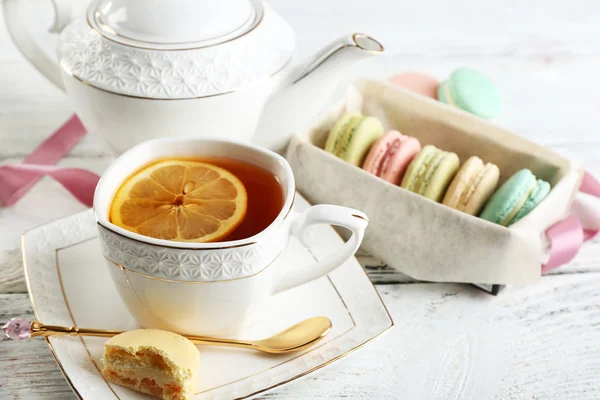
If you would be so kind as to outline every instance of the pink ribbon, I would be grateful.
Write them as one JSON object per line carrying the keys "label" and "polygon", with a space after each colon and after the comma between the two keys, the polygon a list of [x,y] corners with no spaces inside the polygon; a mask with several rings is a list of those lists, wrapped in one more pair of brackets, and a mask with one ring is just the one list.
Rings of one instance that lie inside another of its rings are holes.
{"label": "pink ribbon", "polygon": [[20,164],[12,164],[0,166],[0,203],[5,206],[10,206],[17,202],[39,179],[46,175],[51,176],[63,185],[80,201],[88,206],[92,206],[92,197],[95,186],[99,178],[96,174],[81,169],[53,167],[57,162],[69,152],[86,133],[85,129],[77,116],[73,116],[46,140],[42,143]]}
{"label": "pink ribbon", "polygon": [[[584,242],[593,238],[599,232],[596,230],[584,229],[577,215],[572,214],[563,220],[555,224],[545,231],[550,243],[550,258],[542,267],[541,272],[544,273],[548,272],[571,261],[578,252]],[[579,191],[600,198],[600,183],[592,177],[589,173],[585,172]]]}
{"label": "pink ribbon", "polygon": [[12,176],[29,175],[36,174],[36,176],[42,176],[46,175],[52,177],[70,192],[78,200],[89,207],[93,206],[93,197],[94,191],[99,179],[98,175],[90,171],[79,168],[71,168],[33,164],[11,164],[1,167],[6,170],[12,172]]}

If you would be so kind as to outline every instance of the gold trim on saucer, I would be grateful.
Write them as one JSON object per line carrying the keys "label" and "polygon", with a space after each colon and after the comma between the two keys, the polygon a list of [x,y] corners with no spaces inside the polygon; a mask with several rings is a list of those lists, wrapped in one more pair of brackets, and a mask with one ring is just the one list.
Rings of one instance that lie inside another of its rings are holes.
{"label": "gold trim on saucer", "polygon": [[[67,308],[68,313],[71,318],[73,326],[77,328],[77,324],[66,296],[64,289],[61,271],[60,270],[59,255],[59,251],[68,248],[73,247],[76,245],[90,241],[95,238],[91,238],[86,240],[60,248],[56,249],[55,252],[56,267],[60,288],[63,295],[63,299]],[[92,357],[90,352],[85,342],[83,337],[80,336],[79,338],[85,349],[92,363],[116,398],[119,399],[119,398],[110,384],[105,378],[100,369],[95,361]]]}
{"label": "gold trim on saucer", "polygon": [[[26,259],[25,238],[25,234],[30,230],[26,230],[21,236],[21,247],[24,269],[24,273],[26,285],[36,320],[40,320],[39,314],[36,305],[34,296],[32,291]],[[78,399],[84,400],[82,396],[78,391],[75,385],[74,385],[56,353],[54,348],[48,337],[43,337],[52,354],[55,359],[60,370],[67,382],[70,387],[75,394]]]}
{"label": "gold trim on saucer", "polygon": [[361,348],[372,341],[376,339],[394,327],[393,322],[390,326],[373,337],[367,340],[361,344],[331,359],[324,363],[312,368],[312,369],[303,372],[277,384],[254,392],[245,396],[236,398],[233,400],[238,400],[247,399],[256,395],[270,390],[293,381],[331,364],[336,361],[348,355]]}
{"label": "gold trim on saucer", "polygon": [[25,231],[21,236],[21,248],[24,270],[24,274],[26,285],[30,298],[30,299],[36,320],[40,320],[39,314],[35,303],[33,293],[31,287],[29,275],[26,258],[25,241],[25,234],[29,231]]}
{"label": "gold trim on saucer", "polygon": [[57,363],[58,366],[61,371],[61,372],[67,381],[68,384],[71,388],[75,394],[78,399],[83,400],[84,400],[83,396],[80,394],[68,375],[63,366],[62,363],[57,355],[53,346],[48,337],[45,337],[44,339]]}

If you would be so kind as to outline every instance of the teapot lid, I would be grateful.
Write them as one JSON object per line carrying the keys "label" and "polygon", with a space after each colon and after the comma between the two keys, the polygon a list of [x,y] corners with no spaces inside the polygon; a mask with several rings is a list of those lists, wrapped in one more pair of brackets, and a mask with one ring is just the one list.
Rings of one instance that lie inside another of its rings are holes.
{"label": "teapot lid", "polygon": [[142,45],[148,48],[164,49],[175,48],[190,48],[230,40],[249,30],[263,13],[260,3],[249,0],[154,0],[150,2],[146,0],[97,0],[90,5],[87,12],[87,18],[91,26],[104,36],[114,41],[128,45]]}
{"label": "teapot lid", "polygon": [[95,0],[81,17],[74,20],[61,32],[58,49],[60,64],[64,72],[87,85],[109,92],[133,97],[153,99],[185,99],[215,96],[240,90],[277,74],[292,60],[295,49],[295,39],[292,29],[285,21],[259,0]]}

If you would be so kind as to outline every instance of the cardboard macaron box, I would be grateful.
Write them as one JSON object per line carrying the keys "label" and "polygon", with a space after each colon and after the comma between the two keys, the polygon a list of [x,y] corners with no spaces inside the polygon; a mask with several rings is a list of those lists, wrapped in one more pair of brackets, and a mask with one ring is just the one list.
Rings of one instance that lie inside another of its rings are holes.
{"label": "cardboard macaron box", "polygon": [[[545,237],[545,230],[566,217],[583,175],[583,169],[550,150],[459,108],[380,81],[362,80],[349,86],[343,101],[332,106],[310,130],[292,136],[286,156],[294,171],[298,190],[313,203],[331,203],[359,209],[366,213],[370,221],[362,248],[406,275],[422,281],[472,283],[496,295],[501,285],[532,283],[541,277],[541,266],[548,257],[548,244]],[[406,136],[417,139],[421,146],[409,145]],[[399,146],[405,154],[395,158],[386,156],[399,152]],[[392,171],[394,162],[399,167]]]}

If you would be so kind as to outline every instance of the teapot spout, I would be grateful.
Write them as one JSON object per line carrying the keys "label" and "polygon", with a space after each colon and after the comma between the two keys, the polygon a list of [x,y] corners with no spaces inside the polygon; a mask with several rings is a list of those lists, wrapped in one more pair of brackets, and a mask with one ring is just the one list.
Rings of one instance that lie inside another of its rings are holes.
{"label": "teapot spout", "polygon": [[291,85],[309,85],[309,86],[322,88],[327,81],[338,80],[334,78],[342,71],[352,64],[363,59],[378,55],[384,51],[384,47],[376,40],[364,34],[356,33],[355,34],[342,36],[328,45],[320,51],[315,54],[307,61],[296,69],[296,72],[291,74]]}
{"label": "teapot spout", "polygon": [[282,154],[291,135],[304,129],[308,129],[308,124],[312,122],[317,115],[325,110],[335,89],[344,78],[351,65],[360,60],[381,54],[384,50],[380,42],[364,34],[356,33],[341,37],[331,43],[291,71],[287,80],[288,85],[268,101],[261,118],[254,142]]}

